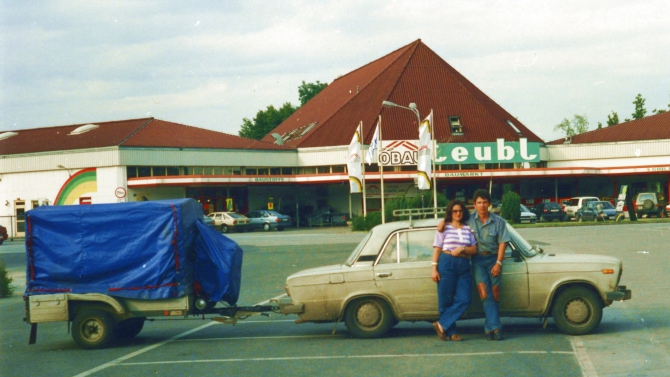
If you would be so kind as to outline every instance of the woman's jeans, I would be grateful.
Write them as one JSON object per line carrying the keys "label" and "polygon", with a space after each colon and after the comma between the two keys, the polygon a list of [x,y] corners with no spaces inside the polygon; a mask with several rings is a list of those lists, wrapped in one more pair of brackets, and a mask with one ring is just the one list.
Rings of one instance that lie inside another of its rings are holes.
{"label": "woman's jeans", "polygon": [[500,293],[501,275],[494,277],[491,274],[491,270],[496,263],[497,259],[497,253],[488,255],[474,255],[472,258],[472,264],[475,283],[479,286],[480,283],[484,283],[486,290],[486,297],[482,302],[486,318],[485,323],[485,332],[487,333],[502,328],[499,313],[499,302],[495,301],[492,290],[492,286],[497,286]]}
{"label": "woman's jeans", "polygon": [[440,255],[438,262],[438,271],[440,275],[440,279],[437,285],[438,295],[438,306],[440,317],[438,321],[444,330],[447,337],[457,333],[456,320],[460,318],[471,302],[472,286],[472,278],[469,258],[454,257],[449,254],[444,253]]}

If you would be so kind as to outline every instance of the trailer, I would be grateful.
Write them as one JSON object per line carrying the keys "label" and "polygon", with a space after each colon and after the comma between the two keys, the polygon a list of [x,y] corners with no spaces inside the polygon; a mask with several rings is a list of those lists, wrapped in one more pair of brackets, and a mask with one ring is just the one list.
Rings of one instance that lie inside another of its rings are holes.
{"label": "trailer", "polygon": [[74,206],[39,207],[26,213],[26,255],[27,261],[24,321],[31,325],[29,344],[36,344],[38,323],[66,321],[75,342],[83,349],[97,349],[109,346],[114,339],[129,339],[138,335],[146,322],[160,318],[183,319],[198,317],[231,324],[252,315],[267,315],[278,310],[277,305],[237,306],[240,288],[243,251],[235,242],[204,224],[201,204],[191,199]]}

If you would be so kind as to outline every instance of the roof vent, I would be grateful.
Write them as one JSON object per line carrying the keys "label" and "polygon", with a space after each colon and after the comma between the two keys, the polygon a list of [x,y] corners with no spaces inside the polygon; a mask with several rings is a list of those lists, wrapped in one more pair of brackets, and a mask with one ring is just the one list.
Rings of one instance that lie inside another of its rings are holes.
{"label": "roof vent", "polygon": [[99,125],[93,124],[88,124],[81,126],[70,132],[69,135],[77,135],[82,134],[95,129],[99,128]]}
{"label": "roof vent", "polygon": [[0,140],[4,140],[10,138],[10,137],[18,135],[18,133],[9,131],[7,132],[0,133]]}
{"label": "roof vent", "polygon": [[453,135],[463,135],[463,127],[460,121],[460,117],[458,116],[449,116],[449,122],[451,129],[452,136]]}
{"label": "roof vent", "polygon": [[522,135],[521,131],[509,120],[507,120],[507,123],[519,134],[517,135]]}

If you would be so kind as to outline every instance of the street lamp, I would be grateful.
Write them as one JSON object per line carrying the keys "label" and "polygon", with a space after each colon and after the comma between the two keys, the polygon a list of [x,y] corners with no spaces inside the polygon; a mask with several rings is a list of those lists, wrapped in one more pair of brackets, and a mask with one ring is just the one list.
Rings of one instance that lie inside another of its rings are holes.
{"label": "street lamp", "polygon": [[[399,105],[389,101],[383,101],[382,106],[387,108],[394,107],[402,108],[408,110],[412,111],[417,117],[418,121],[417,125],[420,126],[421,124],[421,118],[419,112],[415,103],[410,103],[407,107]],[[435,169],[434,162],[435,164],[434,153],[435,146],[434,142],[432,147],[433,151],[431,158],[433,166],[432,173],[433,179],[433,191],[434,207],[435,213],[434,215],[437,219],[437,205],[436,188]],[[432,137],[434,130],[434,128],[431,132],[431,143],[433,139]]]}
{"label": "street lamp", "polygon": [[69,173],[67,174],[71,177],[72,176],[70,172],[70,169],[69,169],[64,166],[59,164],[58,166],[57,164],[57,168],[64,169]]}

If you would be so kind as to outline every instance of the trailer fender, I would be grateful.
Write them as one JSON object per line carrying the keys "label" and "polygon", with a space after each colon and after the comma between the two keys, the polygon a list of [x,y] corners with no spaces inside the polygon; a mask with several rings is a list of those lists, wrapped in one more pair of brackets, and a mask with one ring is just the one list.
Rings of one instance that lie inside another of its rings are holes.
{"label": "trailer fender", "polygon": [[[76,307],[82,305],[76,302],[86,302],[88,303],[82,306],[90,307],[89,303],[100,303],[105,304],[100,308],[111,313],[117,320],[125,319],[130,316],[123,304],[118,300],[110,296],[102,294],[67,294],[69,302],[73,304],[74,311],[77,311]],[[76,312],[71,314],[76,315]]]}

